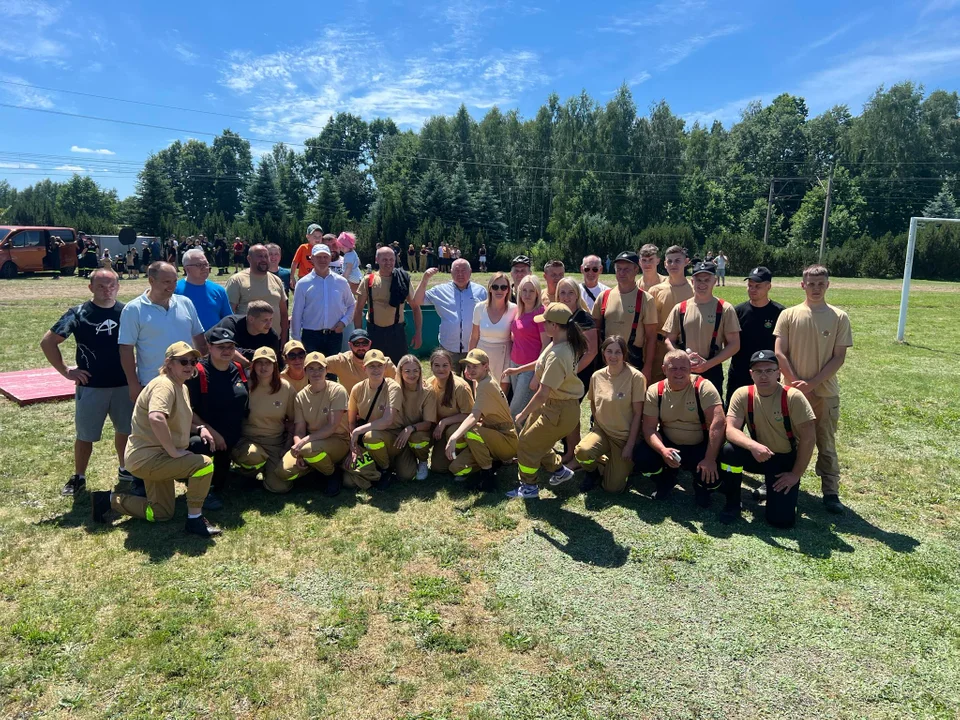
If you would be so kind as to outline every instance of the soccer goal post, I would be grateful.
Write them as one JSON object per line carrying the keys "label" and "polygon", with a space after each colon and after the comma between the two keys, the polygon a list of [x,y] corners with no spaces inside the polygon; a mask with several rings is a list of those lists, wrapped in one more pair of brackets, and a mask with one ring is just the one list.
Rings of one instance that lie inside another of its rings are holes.
{"label": "soccer goal post", "polygon": [[905,343],[905,330],[913,263],[918,227],[921,223],[950,224],[960,224],[960,219],[912,217],[910,222],[901,297],[897,335],[897,342]]}

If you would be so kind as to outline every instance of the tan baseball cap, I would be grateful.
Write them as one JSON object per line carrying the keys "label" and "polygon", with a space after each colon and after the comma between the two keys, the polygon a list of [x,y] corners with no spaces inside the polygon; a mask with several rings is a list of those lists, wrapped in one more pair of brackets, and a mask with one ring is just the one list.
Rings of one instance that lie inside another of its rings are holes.
{"label": "tan baseball cap", "polygon": [[566,305],[558,302],[554,302],[549,304],[543,314],[534,317],[534,322],[541,323],[548,321],[561,325],[567,325],[573,314]]}
{"label": "tan baseball cap", "polygon": [[172,344],[165,350],[165,359],[183,357],[192,355],[198,359],[202,357],[201,353],[189,344],[183,341],[179,341]]}
{"label": "tan baseball cap", "polygon": [[305,351],[305,347],[300,341],[296,340],[289,340],[283,347],[282,351],[284,356],[288,354],[293,350],[297,349]]}
{"label": "tan baseball cap", "polygon": [[479,348],[474,349],[469,351],[465,357],[459,362],[462,364],[480,365],[481,364],[489,364],[489,356],[485,351]]}
{"label": "tan baseball cap", "polygon": [[265,359],[275,364],[277,363],[277,359],[275,351],[269,347],[260,347],[254,352],[253,361]]}
{"label": "tan baseball cap", "polygon": [[370,349],[364,356],[363,363],[364,367],[374,363],[386,364],[386,359],[383,353],[379,350],[375,349]]}
{"label": "tan baseball cap", "polygon": [[304,366],[307,367],[312,364],[319,364],[322,368],[327,368],[327,359],[321,352],[311,352],[305,357]]}

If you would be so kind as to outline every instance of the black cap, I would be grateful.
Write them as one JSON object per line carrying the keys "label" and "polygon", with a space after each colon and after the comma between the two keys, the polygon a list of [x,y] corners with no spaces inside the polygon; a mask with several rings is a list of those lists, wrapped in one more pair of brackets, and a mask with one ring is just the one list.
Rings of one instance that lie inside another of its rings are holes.
{"label": "black cap", "polygon": [[209,331],[207,342],[210,344],[214,345],[230,343],[235,343],[235,337],[233,332],[227,328],[223,327],[214,327]]}
{"label": "black cap", "polygon": [[773,277],[771,272],[767,267],[759,266],[752,270],[745,280],[752,280],[756,282],[771,282]]}
{"label": "black cap", "polygon": [[366,330],[361,328],[357,328],[352,331],[348,339],[348,342],[354,342],[359,339],[365,339],[370,340],[369,336]]}
{"label": "black cap", "polygon": [[779,366],[779,361],[773,350],[761,350],[752,354],[749,363],[751,367],[756,363],[765,362],[771,362]]}
{"label": "black cap", "polygon": [[616,257],[614,262],[623,261],[627,261],[639,266],[639,257],[637,253],[633,251],[623,251]]}
{"label": "black cap", "polygon": [[698,262],[693,268],[691,274],[694,275],[701,273],[708,273],[712,275],[716,275],[716,265],[711,262]]}
{"label": "black cap", "polygon": [[530,258],[524,255],[519,255],[513,259],[511,263],[511,266],[518,264],[523,264],[528,266],[528,267],[532,266],[532,262]]}

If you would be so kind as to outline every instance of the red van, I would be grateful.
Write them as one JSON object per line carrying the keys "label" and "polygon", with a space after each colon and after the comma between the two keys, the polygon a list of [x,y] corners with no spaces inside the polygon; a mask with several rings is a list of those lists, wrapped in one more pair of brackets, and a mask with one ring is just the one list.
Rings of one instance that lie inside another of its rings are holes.
{"label": "red van", "polygon": [[59,247],[61,275],[74,275],[78,262],[76,248],[77,233],[73,228],[37,226],[0,226],[0,278],[7,279],[16,277],[18,273],[51,271],[52,267],[47,256],[47,247],[52,237],[59,237],[63,244]]}

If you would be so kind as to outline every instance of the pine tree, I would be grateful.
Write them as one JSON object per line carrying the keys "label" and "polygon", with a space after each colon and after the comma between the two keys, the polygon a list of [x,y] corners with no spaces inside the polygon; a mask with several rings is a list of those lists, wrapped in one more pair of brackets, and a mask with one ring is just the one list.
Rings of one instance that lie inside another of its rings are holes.
{"label": "pine tree", "polygon": [[284,216],[284,210],[271,168],[267,162],[261,162],[248,191],[247,196],[246,214],[249,219],[263,220],[270,217],[275,223],[281,221]]}
{"label": "pine tree", "polygon": [[334,233],[344,229],[348,222],[346,209],[340,199],[336,184],[327,176],[322,180],[318,189],[318,194],[313,208],[312,217],[328,232]]}
{"label": "pine tree", "polygon": [[476,224],[475,209],[470,186],[463,165],[458,163],[455,171],[448,184],[447,219],[448,223],[458,223],[466,228],[471,228]]}
{"label": "pine tree", "polygon": [[164,220],[178,217],[181,213],[174,199],[173,188],[154,157],[148,159],[139,175],[136,191],[137,205],[136,223],[138,231],[152,235],[160,235]]}
{"label": "pine tree", "polygon": [[925,217],[938,218],[958,218],[958,210],[957,203],[945,182],[936,197],[931,200],[925,207],[923,212]]}

